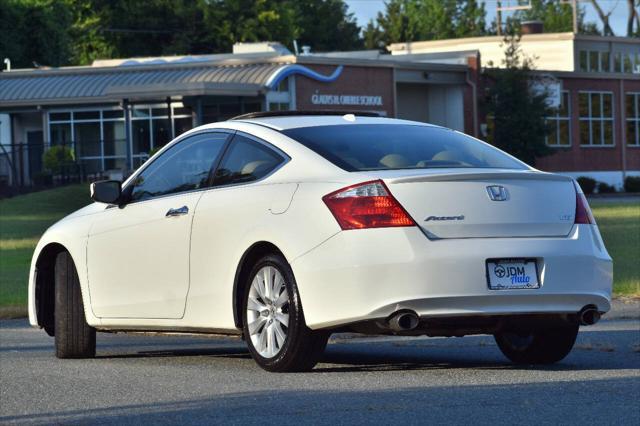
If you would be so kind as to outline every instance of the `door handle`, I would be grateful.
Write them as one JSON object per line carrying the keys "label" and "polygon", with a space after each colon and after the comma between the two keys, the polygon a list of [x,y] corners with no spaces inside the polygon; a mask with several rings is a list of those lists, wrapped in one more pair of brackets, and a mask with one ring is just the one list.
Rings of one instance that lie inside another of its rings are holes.
{"label": "door handle", "polygon": [[187,206],[181,206],[183,207],[169,209],[166,214],[165,217],[171,217],[185,215],[189,212],[189,210]]}

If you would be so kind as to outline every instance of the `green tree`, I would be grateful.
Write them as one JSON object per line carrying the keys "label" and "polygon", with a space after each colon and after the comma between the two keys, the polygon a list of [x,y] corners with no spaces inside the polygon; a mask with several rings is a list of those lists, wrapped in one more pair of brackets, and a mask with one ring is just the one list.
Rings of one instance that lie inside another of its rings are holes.
{"label": "green tree", "polygon": [[366,48],[377,48],[381,42],[385,44],[410,41],[443,39],[478,36],[486,34],[486,27],[484,3],[474,0],[391,0],[386,3],[384,12],[379,12],[375,22],[370,22],[365,29],[363,35]]}
{"label": "green tree", "polygon": [[549,131],[545,118],[553,113],[546,102],[547,94],[531,89],[537,78],[533,72],[533,60],[523,55],[519,45],[519,38],[512,33],[504,39],[505,56],[502,62],[503,68],[492,68],[485,71],[485,76],[489,87],[483,104],[486,113],[489,126],[488,141],[497,147],[508,152],[528,164],[534,165],[536,158],[550,154],[552,150],[544,143]]}
{"label": "green tree", "polygon": [[70,51],[71,41],[67,28],[71,25],[72,16],[65,4],[55,0],[0,0],[0,58],[10,57],[13,68],[33,67],[34,63],[44,66],[59,66],[68,64],[70,60]]}

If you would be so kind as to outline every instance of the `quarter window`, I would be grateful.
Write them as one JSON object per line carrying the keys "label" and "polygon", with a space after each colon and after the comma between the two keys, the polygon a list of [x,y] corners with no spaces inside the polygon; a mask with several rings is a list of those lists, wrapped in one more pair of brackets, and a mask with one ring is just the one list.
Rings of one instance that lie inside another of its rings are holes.
{"label": "quarter window", "polygon": [[270,173],[281,164],[284,158],[269,148],[259,143],[241,135],[236,135],[217,170],[215,180],[215,185],[222,185],[242,183],[254,181],[262,178]]}
{"label": "quarter window", "polygon": [[161,196],[204,188],[208,186],[209,177],[213,164],[220,154],[228,137],[226,133],[205,133],[190,137],[178,143],[170,148],[141,172],[135,180],[131,196],[131,201],[139,201]]}
{"label": "quarter window", "polygon": [[547,138],[547,145],[554,147],[565,147],[571,145],[570,119],[571,115],[570,112],[569,91],[563,91],[561,95],[561,103],[554,116],[547,117],[547,122],[550,127],[550,132]]}
{"label": "quarter window", "polygon": [[580,140],[581,146],[612,146],[614,143],[613,120],[613,94],[609,92],[579,92],[579,99]]}
{"label": "quarter window", "polygon": [[626,138],[628,146],[640,146],[640,92],[638,93],[626,93]]}

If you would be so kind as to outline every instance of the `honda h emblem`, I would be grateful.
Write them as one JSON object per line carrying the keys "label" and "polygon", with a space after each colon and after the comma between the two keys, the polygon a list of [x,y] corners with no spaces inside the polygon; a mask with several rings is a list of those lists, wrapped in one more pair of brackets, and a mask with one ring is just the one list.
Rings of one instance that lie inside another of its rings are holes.
{"label": "honda h emblem", "polygon": [[505,187],[498,185],[493,185],[491,186],[487,186],[487,191],[489,198],[493,201],[504,201],[508,200],[509,196],[507,189]]}

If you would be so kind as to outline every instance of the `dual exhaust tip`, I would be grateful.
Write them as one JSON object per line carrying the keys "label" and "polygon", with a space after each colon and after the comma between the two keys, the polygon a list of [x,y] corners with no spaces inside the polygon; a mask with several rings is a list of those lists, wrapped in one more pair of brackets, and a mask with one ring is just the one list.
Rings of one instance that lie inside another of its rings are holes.
{"label": "dual exhaust tip", "polygon": [[[420,320],[418,315],[412,311],[401,311],[394,314],[389,318],[388,323],[390,329],[396,332],[404,332],[413,330],[417,328]],[[601,315],[596,306],[592,305],[587,305],[580,310],[577,315],[579,324],[585,326],[596,324],[600,319]]]}

